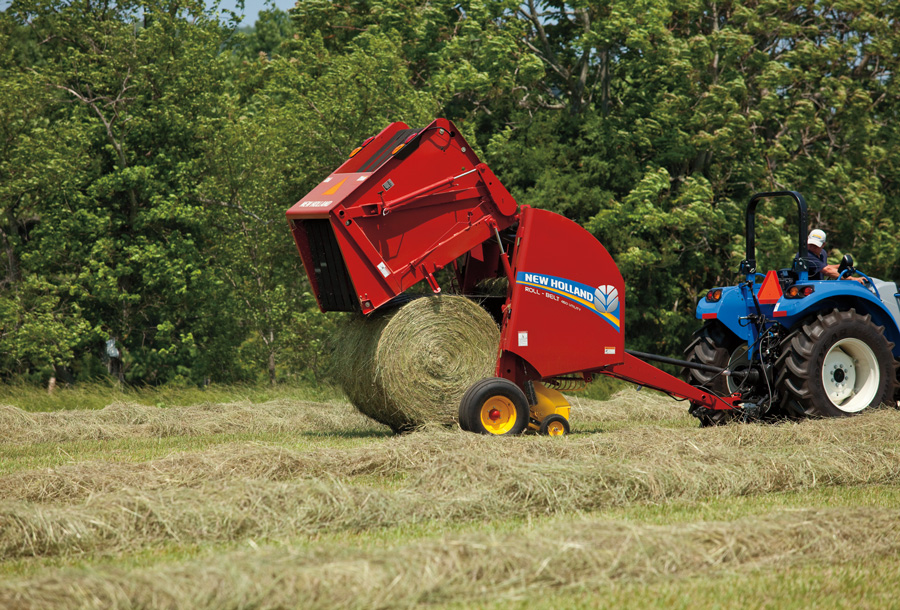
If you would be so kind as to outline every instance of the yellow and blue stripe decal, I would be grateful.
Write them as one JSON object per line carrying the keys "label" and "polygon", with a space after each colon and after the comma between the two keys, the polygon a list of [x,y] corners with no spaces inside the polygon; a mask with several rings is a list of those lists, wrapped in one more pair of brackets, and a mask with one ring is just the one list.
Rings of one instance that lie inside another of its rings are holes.
{"label": "yellow and blue stripe decal", "polygon": [[571,280],[547,275],[519,271],[516,277],[516,284],[537,288],[560,296],[568,300],[583,306],[595,313],[619,331],[620,327],[620,307],[618,290],[613,286],[609,285],[593,287]]}

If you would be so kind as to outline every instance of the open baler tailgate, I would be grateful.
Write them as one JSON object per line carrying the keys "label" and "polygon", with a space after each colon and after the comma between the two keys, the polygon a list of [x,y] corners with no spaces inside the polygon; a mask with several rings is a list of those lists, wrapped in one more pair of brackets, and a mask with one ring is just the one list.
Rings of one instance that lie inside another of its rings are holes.
{"label": "open baler tailgate", "polygon": [[403,123],[393,123],[354,152],[348,160],[287,211],[287,218],[321,311],[357,311],[368,314],[423,279],[438,290],[432,274],[468,252],[480,250],[482,242],[514,223],[517,204],[488,167],[481,163],[452,122],[439,118],[423,129],[411,129]]}

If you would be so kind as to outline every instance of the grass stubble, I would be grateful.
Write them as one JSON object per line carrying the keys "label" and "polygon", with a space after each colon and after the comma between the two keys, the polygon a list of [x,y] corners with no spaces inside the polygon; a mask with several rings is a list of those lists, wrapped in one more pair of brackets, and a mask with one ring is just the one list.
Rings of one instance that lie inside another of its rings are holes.
{"label": "grass stubble", "polygon": [[[596,517],[610,508],[695,503],[835,487],[896,486],[900,469],[897,412],[884,410],[849,419],[777,425],[739,425],[703,430],[659,425],[680,416],[681,404],[641,395],[639,410],[628,405],[638,399],[631,393],[605,403],[576,404],[587,430],[603,419],[627,421],[631,412],[635,425],[600,434],[574,434],[564,439],[533,437],[496,439],[433,427],[348,448],[300,449],[265,443],[231,443],[144,462],[78,462],[47,469],[20,470],[0,477],[0,556],[6,562],[55,558],[87,565],[81,568],[54,568],[0,584],[0,607],[386,607],[483,599],[514,599],[538,588],[568,589],[704,575],[710,571],[750,570],[826,559],[830,565],[898,554],[900,510],[883,506],[778,510],[729,522],[707,521],[660,525]],[[123,414],[126,406],[80,414],[41,414],[53,439],[80,438],[96,425],[114,426],[106,434],[128,434],[127,428],[173,435],[209,430],[212,421],[240,422],[246,405],[236,404],[182,409],[183,427],[152,419],[160,413]],[[352,544],[315,546],[315,539],[343,532],[354,535],[437,522],[484,525],[476,533],[404,541],[384,549],[357,549]],[[250,542],[255,551],[231,551],[196,562],[164,562],[135,570],[109,566],[108,559],[172,545],[217,545]],[[4,409],[3,435],[17,443],[46,442],[33,418]],[[349,424],[338,405],[325,414],[290,415],[287,405],[281,415],[299,428],[314,426],[338,434]],[[514,534],[496,532],[498,523],[535,519],[537,525]],[[299,537],[311,544],[291,545]]]}

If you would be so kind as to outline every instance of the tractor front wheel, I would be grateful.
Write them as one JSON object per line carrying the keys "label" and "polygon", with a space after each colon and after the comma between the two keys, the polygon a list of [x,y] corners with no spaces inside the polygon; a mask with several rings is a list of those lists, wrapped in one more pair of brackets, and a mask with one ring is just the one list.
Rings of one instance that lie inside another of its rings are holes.
{"label": "tractor front wheel", "polygon": [[874,324],[868,314],[862,315],[851,309],[847,311],[835,310],[820,314],[786,337],[782,343],[776,385],[781,390],[788,405],[799,414],[812,417],[838,417],[851,415],[893,400],[895,372],[892,345],[883,334],[884,328]]}
{"label": "tractor front wheel", "polygon": [[460,425],[463,430],[484,434],[501,435],[516,435],[522,433],[527,426],[529,412],[527,399],[523,391],[511,381],[501,378],[488,378],[477,382],[466,391],[460,402],[459,415]]}

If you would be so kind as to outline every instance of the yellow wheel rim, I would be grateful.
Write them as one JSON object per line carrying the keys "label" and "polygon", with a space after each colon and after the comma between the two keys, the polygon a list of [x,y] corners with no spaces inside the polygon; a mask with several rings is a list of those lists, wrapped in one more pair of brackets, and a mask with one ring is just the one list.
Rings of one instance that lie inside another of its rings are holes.
{"label": "yellow wheel rim", "polygon": [[507,433],[515,426],[517,418],[516,409],[512,401],[502,396],[493,396],[484,403],[480,411],[480,420],[482,425],[487,432],[491,434],[500,435]]}
{"label": "yellow wheel rim", "polygon": [[565,435],[565,427],[563,423],[559,421],[552,421],[547,427],[547,434],[550,436],[560,436]]}

